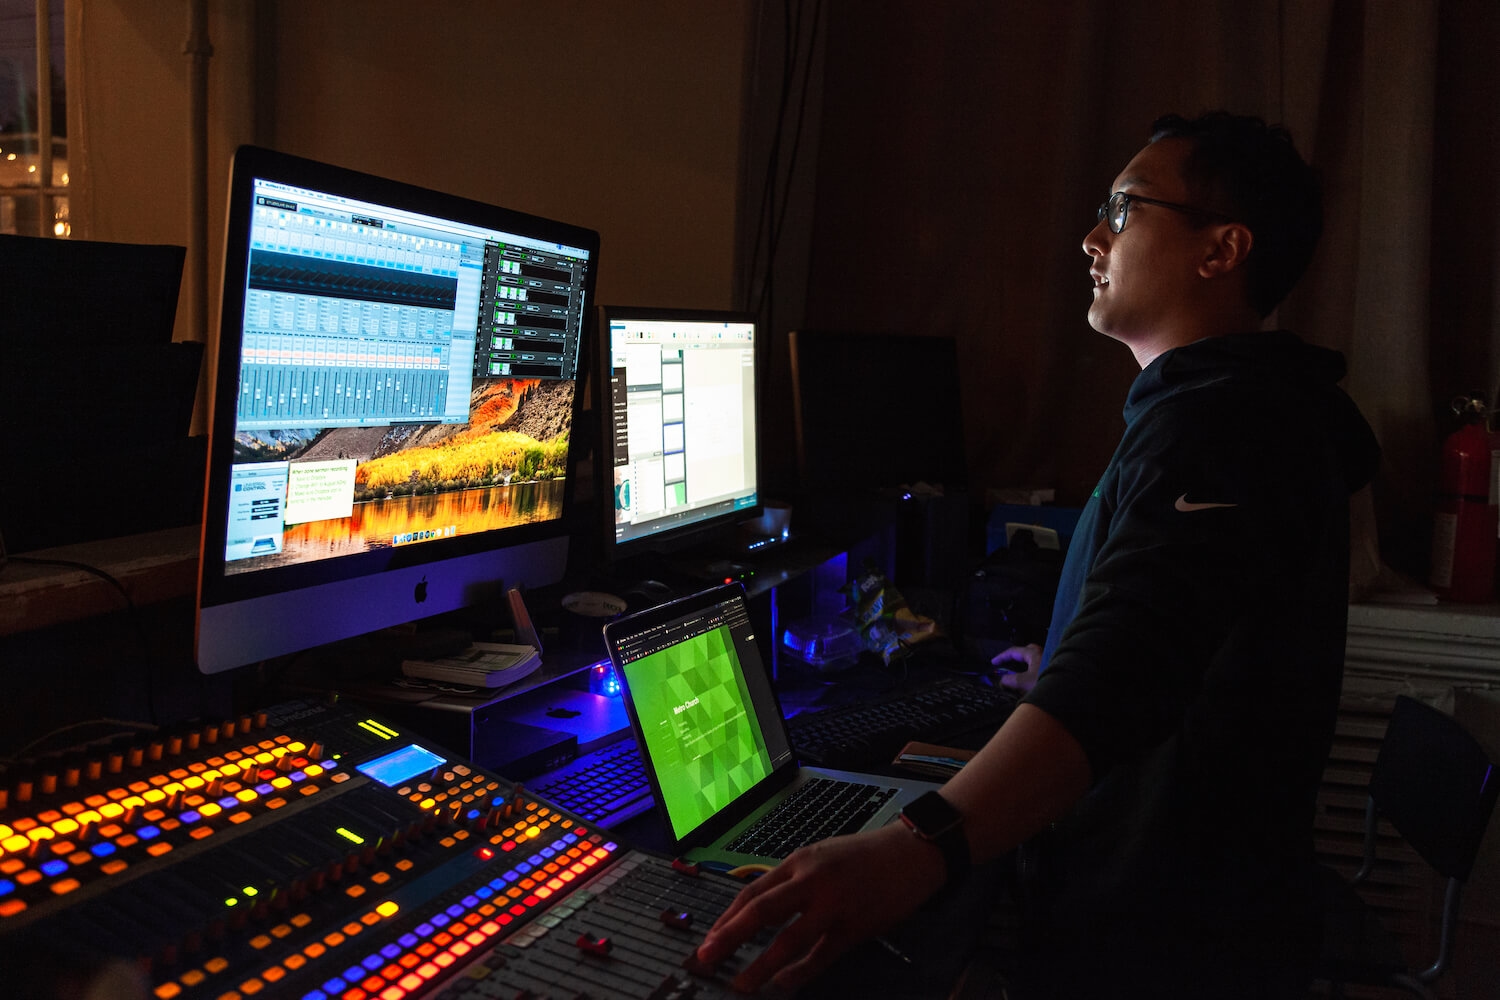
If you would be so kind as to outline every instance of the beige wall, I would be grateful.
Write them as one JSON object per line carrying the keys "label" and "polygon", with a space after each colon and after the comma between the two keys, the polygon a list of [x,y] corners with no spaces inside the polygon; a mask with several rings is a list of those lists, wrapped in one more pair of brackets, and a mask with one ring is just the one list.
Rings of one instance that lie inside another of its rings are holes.
{"label": "beige wall", "polygon": [[[216,317],[225,187],[233,147],[250,141],[596,229],[602,240],[597,296],[620,303],[727,308],[732,306],[750,0],[706,4],[685,0],[620,5],[599,0],[543,5],[495,0],[348,0],[236,2],[209,0],[209,258],[210,314]],[[187,242],[188,0],[77,0],[68,4],[69,108],[75,235],[100,241]],[[180,308],[178,339],[202,336],[186,328]]]}

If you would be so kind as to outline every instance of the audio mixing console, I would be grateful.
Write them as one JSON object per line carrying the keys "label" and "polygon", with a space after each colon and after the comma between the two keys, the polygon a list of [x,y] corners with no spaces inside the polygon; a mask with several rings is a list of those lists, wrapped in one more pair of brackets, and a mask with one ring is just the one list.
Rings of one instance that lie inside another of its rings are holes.
{"label": "audio mixing console", "polygon": [[397,1000],[408,997],[712,997],[729,994],[728,979],[765,944],[754,943],[717,969],[700,968],[690,956],[702,933],[740,888],[732,879],[680,870],[667,860],[619,845],[608,833],[351,705],[295,702],[239,719],[123,746],[94,747],[38,763],[0,790],[0,995],[11,997],[89,996],[173,1000],[285,997],[303,1000]]}

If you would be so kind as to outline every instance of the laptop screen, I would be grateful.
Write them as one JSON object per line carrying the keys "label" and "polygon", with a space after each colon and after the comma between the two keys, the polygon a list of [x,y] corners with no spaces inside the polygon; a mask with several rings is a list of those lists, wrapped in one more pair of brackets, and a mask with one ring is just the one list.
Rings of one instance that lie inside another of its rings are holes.
{"label": "laptop screen", "polygon": [[626,693],[637,720],[643,755],[653,776],[675,840],[682,840],[792,760],[792,748],[767,674],[755,643],[754,631],[741,589],[736,585],[706,592],[616,623],[610,630],[610,648],[623,675]]}

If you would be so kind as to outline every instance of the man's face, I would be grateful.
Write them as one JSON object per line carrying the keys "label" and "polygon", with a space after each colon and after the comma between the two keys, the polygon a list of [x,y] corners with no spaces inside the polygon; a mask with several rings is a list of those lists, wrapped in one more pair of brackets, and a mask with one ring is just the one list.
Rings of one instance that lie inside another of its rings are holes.
{"label": "man's face", "polygon": [[[1186,317],[1199,282],[1197,271],[1202,258],[1203,234],[1191,216],[1169,208],[1136,201],[1130,203],[1126,224],[1121,234],[1111,233],[1107,219],[1101,221],[1087,234],[1082,247],[1091,260],[1090,273],[1094,283],[1093,300],[1087,315],[1092,328],[1132,347],[1174,334]],[[1140,150],[1115,180],[1111,190],[1182,204],[1193,203],[1180,169],[1192,145],[1183,139],[1163,139]]]}

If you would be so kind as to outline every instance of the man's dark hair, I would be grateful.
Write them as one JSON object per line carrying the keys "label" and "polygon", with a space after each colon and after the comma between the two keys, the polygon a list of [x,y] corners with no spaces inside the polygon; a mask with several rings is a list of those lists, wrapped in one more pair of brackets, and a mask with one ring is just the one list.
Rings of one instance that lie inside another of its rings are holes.
{"label": "man's dark hair", "polygon": [[1178,115],[1166,115],[1153,122],[1151,143],[1167,138],[1186,139],[1194,145],[1183,165],[1183,178],[1197,205],[1224,213],[1247,226],[1253,234],[1252,249],[1246,263],[1250,303],[1262,317],[1270,314],[1305,272],[1322,231],[1322,198],[1318,175],[1299,155],[1286,128],[1269,125],[1260,118],[1214,111],[1190,120]]}

